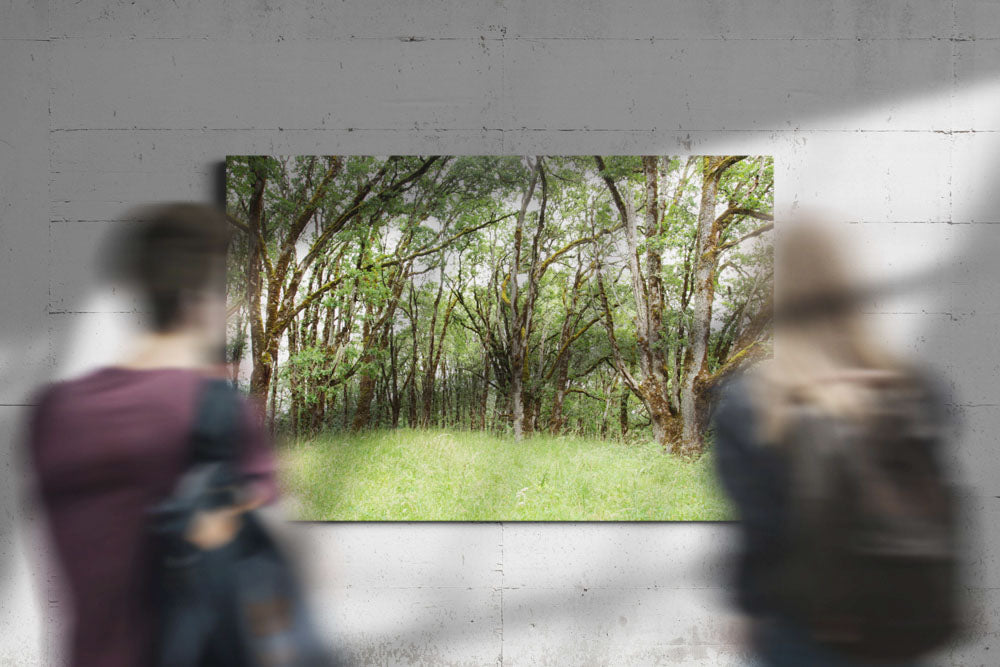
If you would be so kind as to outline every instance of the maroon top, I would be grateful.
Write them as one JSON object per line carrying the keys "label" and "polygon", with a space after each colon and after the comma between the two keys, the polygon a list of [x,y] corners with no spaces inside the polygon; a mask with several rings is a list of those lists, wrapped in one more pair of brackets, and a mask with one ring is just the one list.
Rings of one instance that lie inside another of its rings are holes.
{"label": "maroon top", "polygon": [[[33,416],[30,448],[37,476],[39,497],[46,512],[56,554],[64,574],[73,626],[71,645],[73,666],[130,667],[150,664],[155,612],[150,603],[148,585],[152,560],[146,530],[146,510],[168,495],[184,470],[190,454],[190,439],[202,373],[188,369],[142,369],[106,368],[72,381],[51,385],[42,392]],[[275,496],[274,459],[266,433],[247,401],[240,467],[254,480],[255,489],[269,500]]]}

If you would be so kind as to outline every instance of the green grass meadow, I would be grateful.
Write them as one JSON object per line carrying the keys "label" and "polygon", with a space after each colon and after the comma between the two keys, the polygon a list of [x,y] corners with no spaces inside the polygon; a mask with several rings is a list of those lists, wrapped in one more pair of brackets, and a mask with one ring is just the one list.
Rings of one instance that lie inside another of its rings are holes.
{"label": "green grass meadow", "polygon": [[692,461],[667,455],[653,442],[625,443],[564,436],[537,435],[518,443],[509,438],[483,432],[399,429],[350,434],[338,433],[286,444],[280,453],[282,482],[297,519],[321,521],[710,521],[732,519],[730,508],[716,480],[710,454]]}

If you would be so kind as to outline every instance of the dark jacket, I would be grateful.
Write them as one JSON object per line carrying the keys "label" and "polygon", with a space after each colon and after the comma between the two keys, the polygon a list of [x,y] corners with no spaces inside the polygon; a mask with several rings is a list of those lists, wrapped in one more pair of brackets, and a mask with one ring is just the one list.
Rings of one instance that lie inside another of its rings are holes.
{"label": "dark jacket", "polygon": [[737,603],[744,612],[754,615],[765,615],[777,611],[777,602],[770,597],[764,582],[784,552],[788,511],[788,466],[775,449],[763,446],[758,435],[759,426],[745,377],[737,376],[722,387],[712,419],[715,444],[715,457],[719,475],[724,488],[734,503],[740,520],[741,544],[735,571],[735,591]]}
{"label": "dark jacket", "polygon": [[[764,443],[760,435],[759,419],[746,376],[735,376],[720,389],[712,419],[717,469],[723,486],[735,505],[740,522],[741,542],[735,573],[735,592],[737,604],[748,614],[762,616],[781,614],[783,610],[767,585],[774,569],[780,567],[789,545],[790,487],[790,468],[779,447]],[[918,369],[909,369],[910,373],[926,388],[926,412],[948,431],[954,432],[958,425],[947,409],[949,393],[939,380],[929,373]]]}

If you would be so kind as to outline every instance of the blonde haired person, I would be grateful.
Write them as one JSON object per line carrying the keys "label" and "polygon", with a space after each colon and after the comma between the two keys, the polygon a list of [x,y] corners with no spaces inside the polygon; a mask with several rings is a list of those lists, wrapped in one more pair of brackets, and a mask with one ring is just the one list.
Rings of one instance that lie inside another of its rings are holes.
{"label": "blonde haired person", "polygon": [[[860,311],[869,294],[852,273],[836,231],[828,223],[800,220],[779,225],[776,252],[775,357],[727,383],[713,415],[716,459],[720,477],[740,516],[741,549],[736,564],[736,603],[749,616],[751,650],[760,665],[825,667],[874,664],[911,665],[924,648],[951,636],[951,506],[938,463],[939,436],[947,419],[940,389],[924,374],[895,358],[867,328]],[[919,533],[934,557],[903,546],[896,555],[864,559],[853,550],[862,525],[866,536],[889,542]],[[922,596],[944,611],[936,618],[908,617],[914,610],[899,606],[872,623],[871,616]],[[931,572],[927,580],[944,582],[935,590],[908,583],[908,563],[918,561]],[[904,467],[884,468],[886,456],[896,456]],[[877,573],[869,589],[866,582],[870,572]]]}

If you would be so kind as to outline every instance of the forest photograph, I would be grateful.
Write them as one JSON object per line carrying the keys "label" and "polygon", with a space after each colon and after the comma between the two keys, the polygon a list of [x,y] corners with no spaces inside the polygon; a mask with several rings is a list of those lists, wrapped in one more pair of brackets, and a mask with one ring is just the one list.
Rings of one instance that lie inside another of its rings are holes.
{"label": "forest photograph", "polygon": [[709,415],[715,391],[729,375],[771,355],[773,159],[767,156],[306,156],[229,156],[226,165],[226,208],[234,233],[228,273],[228,373],[259,405],[276,440],[284,493],[296,519],[319,521],[728,521],[732,514],[714,475]]}

